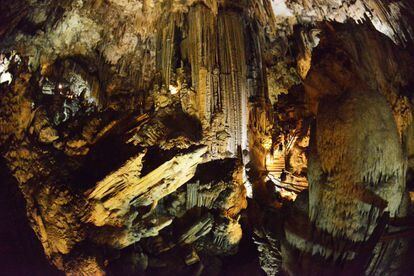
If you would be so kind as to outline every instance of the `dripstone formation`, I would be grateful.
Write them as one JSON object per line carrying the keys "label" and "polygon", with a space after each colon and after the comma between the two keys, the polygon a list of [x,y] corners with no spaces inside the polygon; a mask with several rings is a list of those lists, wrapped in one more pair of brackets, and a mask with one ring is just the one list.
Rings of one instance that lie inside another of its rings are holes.
{"label": "dripstone formation", "polygon": [[[414,108],[414,6],[410,1],[210,0],[75,0],[53,1],[5,0],[0,6],[0,166],[1,173],[0,224],[5,230],[0,232],[0,274],[95,275],[408,275],[413,274],[414,240]],[[19,241],[10,234],[17,231],[25,238]]]}

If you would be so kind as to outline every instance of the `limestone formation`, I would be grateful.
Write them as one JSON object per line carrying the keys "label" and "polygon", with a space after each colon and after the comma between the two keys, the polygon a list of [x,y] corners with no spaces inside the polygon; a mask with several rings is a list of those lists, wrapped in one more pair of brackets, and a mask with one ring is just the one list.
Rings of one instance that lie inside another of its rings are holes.
{"label": "limestone formation", "polygon": [[13,275],[167,275],[286,275],[408,275],[413,271],[414,163],[413,79],[414,57],[414,7],[410,0],[314,0],[3,0],[0,4],[0,256],[0,274]]}

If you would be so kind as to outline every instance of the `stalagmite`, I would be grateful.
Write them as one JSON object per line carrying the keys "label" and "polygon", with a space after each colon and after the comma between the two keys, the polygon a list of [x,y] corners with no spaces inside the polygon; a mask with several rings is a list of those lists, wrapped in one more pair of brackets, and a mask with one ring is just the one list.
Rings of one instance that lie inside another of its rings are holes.
{"label": "stalagmite", "polygon": [[[362,273],[369,267],[375,266],[370,260],[366,251],[372,250],[373,257],[380,254],[375,247],[381,235],[386,235],[385,225],[388,218],[397,219],[406,214],[406,159],[400,140],[394,113],[388,101],[394,92],[390,91],[384,96],[381,90],[375,91],[368,77],[358,69],[357,62],[364,63],[370,61],[353,59],[353,52],[334,40],[340,37],[333,33],[335,37],[330,41],[324,39],[322,47],[330,48],[323,56],[316,56],[321,60],[312,65],[305,88],[309,96],[318,98],[318,103],[313,110],[317,111],[315,123],[312,128],[308,164],[309,198],[307,211],[297,210],[285,226],[287,244],[284,248],[286,254],[293,254],[284,260],[284,268],[292,273],[298,273],[302,270],[331,271],[339,270],[348,273],[353,270]],[[300,260],[304,265],[300,268],[293,266],[295,249],[307,256]],[[332,263],[325,267],[319,262],[313,265],[303,260],[312,258],[325,260],[332,259]],[[375,47],[384,47],[375,41],[371,41]],[[391,247],[384,247],[383,254]],[[337,68],[341,68],[341,74],[337,73]]]}

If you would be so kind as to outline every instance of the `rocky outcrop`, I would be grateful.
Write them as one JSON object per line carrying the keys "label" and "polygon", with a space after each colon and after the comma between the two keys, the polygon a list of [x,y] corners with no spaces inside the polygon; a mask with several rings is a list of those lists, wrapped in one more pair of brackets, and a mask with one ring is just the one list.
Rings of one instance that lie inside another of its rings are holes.
{"label": "rocky outcrop", "polygon": [[[375,244],[384,233],[385,217],[397,218],[406,215],[405,206],[406,160],[397,125],[399,114],[392,110],[388,99],[404,93],[402,89],[389,90],[385,91],[380,88],[381,79],[366,77],[370,74],[358,65],[368,63],[370,59],[355,59],[352,50],[343,44],[337,44],[332,36],[329,42],[325,40],[312,58],[317,60],[313,64],[305,83],[305,87],[311,108],[316,114],[316,120],[312,129],[307,173],[309,184],[309,211],[296,211],[285,226],[286,238],[290,252],[297,250],[305,254],[303,266],[295,268],[291,260],[297,258],[294,253],[284,260],[284,268],[294,274],[302,270],[318,273],[325,271],[363,271],[364,266],[369,267],[368,251],[374,249]],[[333,260],[332,265],[324,268],[322,263],[329,258]],[[388,67],[376,66],[382,74],[387,75]],[[310,260],[315,260],[315,264],[305,263]],[[353,40],[359,38],[354,32]],[[356,32],[365,32],[363,28]]]}
{"label": "rocky outcrop", "polygon": [[[304,1],[288,0],[286,5],[293,10],[293,13],[305,20],[314,21],[321,21],[325,20],[343,23],[347,20],[351,19],[358,23],[366,20],[370,20],[377,30],[385,34],[395,41],[404,44],[413,39],[413,31],[408,18],[412,17],[412,4],[407,1],[399,1],[391,2],[379,0],[359,1]],[[407,17],[402,16],[404,14],[411,14]]]}
{"label": "rocky outcrop", "polygon": [[259,265],[270,276],[283,271],[288,274],[369,274],[404,273],[409,265],[412,211],[414,138],[412,113],[413,21],[412,4],[405,0],[396,1],[202,0],[94,0],[72,1],[4,0],[0,6],[0,152],[8,174],[13,176],[26,204],[28,221],[38,238],[49,261],[67,274],[201,274],[258,273]]}
{"label": "rocky outcrop", "polygon": [[[202,145],[200,123],[181,110],[180,99],[155,90],[152,98],[155,108],[153,114],[131,115],[124,118],[103,120],[98,117],[112,116],[107,112],[95,109],[76,112],[62,120],[53,120],[60,109],[35,105],[42,103],[44,97],[53,102],[63,97],[68,102],[72,100],[79,86],[72,85],[78,80],[69,78],[66,92],[61,93],[58,85],[39,97],[32,98],[30,84],[38,77],[26,71],[26,62],[17,61],[12,64],[14,86],[6,87],[6,95],[1,102],[11,108],[2,110],[2,139],[11,146],[3,151],[9,166],[13,171],[27,202],[31,225],[42,243],[45,253],[56,266],[68,274],[87,273],[104,273],[106,264],[101,259],[111,257],[98,252],[98,248],[103,247],[120,250],[146,239],[164,236],[160,233],[164,228],[177,229],[180,239],[166,235],[169,240],[168,247],[180,251],[190,246],[194,248],[195,257],[199,251],[211,254],[227,254],[234,253],[243,233],[236,217],[246,206],[246,196],[243,184],[242,168],[236,159],[223,160],[225,166],[216,177],[208,177],[208,171],[220,168],[221,162],[207,165],[207,169],[197,168],[209,159],[204,157],[208,148]],[[179,225],[187,223],[191,212],[199,212],[199,221],[192,226],[181,229]],[[85,115],[92,119],[82,127],[76,124],[77,120]],[[79,106],[89,105],[88,97],[83,97],[87,85],[79,99]],[[97,171],[87,171],[91,163],[100,164]],[[116,158],[108,160],[106,154],[117,152]],[[88,244],[92,251],[87,253],[83,251],[83,244]],[[63,72],[63,77],[71,76],[73,70]],[[192,197],[194,184],[198,187],[196,195]],[[190,257],[189,264],[201,261]],[[189,191],[184,196],[179,191]]]}

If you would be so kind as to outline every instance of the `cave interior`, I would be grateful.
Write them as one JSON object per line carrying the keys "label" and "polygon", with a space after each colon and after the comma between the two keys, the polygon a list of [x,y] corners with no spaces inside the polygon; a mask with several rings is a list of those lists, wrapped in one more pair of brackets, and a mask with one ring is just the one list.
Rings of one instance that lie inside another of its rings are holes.
{"label": "cave interior", "polygon": [[414,275],[414,25],[414,3],[409,0],[3,0],[0,4],[0,275],[378,275]]}

